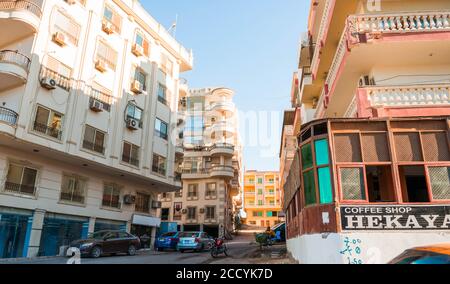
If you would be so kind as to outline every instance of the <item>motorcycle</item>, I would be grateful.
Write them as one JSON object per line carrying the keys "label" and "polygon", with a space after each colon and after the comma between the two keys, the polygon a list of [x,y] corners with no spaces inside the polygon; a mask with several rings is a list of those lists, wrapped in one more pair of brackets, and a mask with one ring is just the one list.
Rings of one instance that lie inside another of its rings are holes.
{"label": "motorcycle", "polygon": [[214,258],[218,257],[218,255],[223,253],[226,256],[228,256],[228,249],[224,242],[225,241],[221,238],[216,238],[218,239],[215,239],[212,245],[211,252],[211,256]]}

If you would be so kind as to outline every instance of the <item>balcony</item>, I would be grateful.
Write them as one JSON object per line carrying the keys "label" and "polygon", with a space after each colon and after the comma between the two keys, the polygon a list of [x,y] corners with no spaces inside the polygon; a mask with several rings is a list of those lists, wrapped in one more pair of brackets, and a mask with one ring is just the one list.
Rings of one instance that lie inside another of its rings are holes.
{"label": "balcony", "polygon": [[417,86],[400,86],[372,87],[362,88],[358,90],[358,94],[354,99],[358,108],[357,112],[360,117],[383,116],[402,116],[406,110],[410,116],[423,115],[424,112],[431,113],[435,115],[448,115],[448,110],[450,103],[450,85],[419,85]]}
{"label": "balcony", "polygon": [[210,177],[210,173],[209,169],[203,169],[205,168],[200,169],[196,168],[197,169],[183,169],[182,172],[182,178],[183,180],[188,179],[197,179],[208,178]]}
{"label": "balcony", "polygon": [[39,26],[42,13],[40,8],[37,3],[39,1],[28,0],[30,1],[0,1],[0,26],[2,27],[0,33],[0,47],[10,42],[14,42],[27,37],[37,32]]}
{"label": "balcony", "polygon": [[34,122],[34,125],[33,130],[37,132],[41,133],[47,136],[52,137],[58,140],[61,140],[62,138],[62,132],[59,128],[48,125],[41,124],[37,122]]}
{"label": "balcony", "polygon": [[41,72],[40,70],[39,80],[42,84],[46,81],[52,80],[55,82],[55,86],[60,88],[68,92],[71,88],[72,86],[72,80],[69,78],[62,75],[57,72],[50,69],[44,66],[41,66]]}
{"label": "balcony", "polygon": [[218,165],[213,165],[211,168],[210,173],[211,177],[218,178],[232,179],[234,176],[234,169],[232,166]]}
{"label": "balcony", "polygon": [[234,155],[234,151],[235,149],[234,145],[225,143],[216,143],[211,147],[210,152],[212,156],[216,156],[220,155],[223,156],[228,156],[232,157]]}
{"label": "balcony", "polygon": [[2,107],[0,107],[0,132],[3,132],[12,135],[14,135],[17,124],[18,119],[18,115],[15,111]]}
{"label": "balcony", "polygon": [[0,52],[0,91],[11,89],[25,84],[27,82],[28,74],[30,66],[30,59],[26,56],[16,51],[4,50]]}
{"label": "balcony", "polygon": [[[349,16],[337,47],[322,90],[314,118],[321,118],[328,115],[347,116],[355,116],[354,109],[350,108],[355,90],[353,86],[358,85],[358,81],[364,70],[376,66],[392,65],[394,60],[397,65],[414,66],[426,64],[445,64],[449,63],[448,50],[448,40],[442,39],[439,33],[450,31],[450,11],[437,12],[411,13],[400,13],[393,15],[386,14],[374,15],[355,15]],[[332,101],[335,93],[340,95],[339,100]],[[354,68],[345,68],[345,66],[358,66],[358,71]],[[429,56],[429,50],[433,50],[433,56]],[[429,40],[432,35],[434,40]],[[410,45],[413,40],[415,45]]]}
{"label": "balcony", "polygon": [[214,124],[210,127],[211,135],[215,134],[215,137],[225,137],[230,138],[234,136],[236,131],[236,130],[233,124],[225,120],[214,123]]}
{"label": "balcony", "polygon": [[218,101],[220,102],[215,102],[210,105],[207,109],[208,111],[215,112],[221,112],[221,113],[225,114],[226,117],[230,117],[234,114],[236,109],[234,103],[229,101]]}

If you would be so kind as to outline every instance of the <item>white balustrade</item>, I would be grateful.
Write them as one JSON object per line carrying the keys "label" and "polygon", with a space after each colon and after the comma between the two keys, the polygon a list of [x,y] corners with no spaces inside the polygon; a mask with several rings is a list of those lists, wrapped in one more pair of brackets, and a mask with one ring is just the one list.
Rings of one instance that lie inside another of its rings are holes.
{"label": "white balustrade", "polygon": [[368,98],[372,107],[383,106],[418,106],[441,105],[450,105],[450,86],[407,86],[405,87],[380,87],[370,88],[368,92]]}

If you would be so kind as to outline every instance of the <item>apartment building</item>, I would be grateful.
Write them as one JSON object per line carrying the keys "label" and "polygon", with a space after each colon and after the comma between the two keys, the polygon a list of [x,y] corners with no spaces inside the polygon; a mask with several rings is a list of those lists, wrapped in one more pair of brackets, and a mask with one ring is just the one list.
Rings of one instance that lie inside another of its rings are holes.
{"label": "apartment building", "polygon": [[205,231],[211,235],[229,238],[234,228],[234,219],[241,203],[239,195],[243,177],[242,170],[242,147],[239,140],[237,110],[233,102],[234,92],[226,88],[217,88],[189,89],[185,88],[180,96],[179,135],[179,148],[184,150],[179,168],[183,185],[183,189],[175,194],[171,193],[161,194],[162,206],[161,215],[162,221],[177,222],[180,231]]}
{"label": "apartment building", "polygon": [[244,179],[244,210],[246,214],[245,220],[245,224],[252,226],[265,227],[271,227],[280,222],[282,217],[279,215],[282,211],[281,199],[282,195],[279,185],[280,179],[279,172],[246,171]]}
{"label": "apartment building", "polygon": [[280,160],[280,180],[279,185],[281,194],[280,198],[283,208],[284,196],[284,186],[287,180],[293,160],[297,151],[297,138],[294,134],[294,121],[296,113],[296,109],[294,109],[284,111],[284,116],[283,120],[281,140],[280,147],[280,152],[279,156]]}
{"label": "apartment building", "polygon": [[193,55],[173,39],[166,30],[150,16],[137,0],[76,1],[48,0],[0,1],[0,162],[0,258],[58,255],[74,240],[103,229],[115,229],[127,231],[140,236],[144,235],[153,236],[160,223],[156,210],[161,207],[157,200],[159,192],[174,192],[182,186],[174,174],[176,151],[170,135],[175,126],[180,84],[179,73],[193,69]]}
{"label": "apartment building", "polygon": [[294,75],[291,97],[296,113],[293,126],[299,149],[295,156],[284,188],[285,196],[284,209],[287,213],[288,250],[302,263],[385,263],[410,247],[450,241],[450,217],[448,213],[450,202],[450,159],[449,148],[450,88],[450,2],[443,0],[430,1],[416,0],[406,1],[320,0],[311,5],[307,33],[300,44],[299,69]]}

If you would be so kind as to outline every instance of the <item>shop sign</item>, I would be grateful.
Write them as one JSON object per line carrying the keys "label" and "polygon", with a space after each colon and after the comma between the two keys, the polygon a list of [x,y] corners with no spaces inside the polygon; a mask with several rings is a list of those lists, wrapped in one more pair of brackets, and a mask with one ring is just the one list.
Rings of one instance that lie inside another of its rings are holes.
{"label": "shop sign", "polygon": [[450,230],[450,206],[344,206],[340,208],[342,231],[358,231],[387,230],[394,231],[417,230]]}

